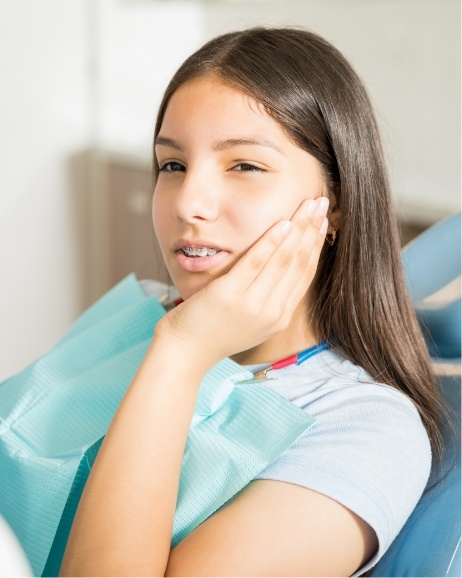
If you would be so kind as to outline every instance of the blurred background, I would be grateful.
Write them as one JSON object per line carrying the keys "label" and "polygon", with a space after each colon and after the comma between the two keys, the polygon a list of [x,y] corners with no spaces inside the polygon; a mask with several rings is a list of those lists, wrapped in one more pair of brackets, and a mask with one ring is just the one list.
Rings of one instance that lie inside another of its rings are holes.
{"label": "blurred background", "polygon": [[149,208],[151,140],[156,110],[167,82],[184,58],[209,38],[226,31],[260,24],[304,26],[330,39],[351,61],[368,86],[381,125],[404,242],[433,223],[460,210],[460,0],[13,0],[0,2],[0,146],[1,150],[0,223],[0,380],[14,374],[52,347],[82,310],[133,269],[141,277],[164,279],[149,220]]}

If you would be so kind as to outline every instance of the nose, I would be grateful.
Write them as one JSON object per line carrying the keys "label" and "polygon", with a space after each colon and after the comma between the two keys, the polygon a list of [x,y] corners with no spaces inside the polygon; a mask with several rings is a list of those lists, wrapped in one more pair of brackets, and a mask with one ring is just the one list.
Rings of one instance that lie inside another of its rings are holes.
{"label": "nose", "polygon": [[192,223],[204,221],[213,221],[218,217],[219,211],[219,200],[218,187],[216,183],[214,184],[213,176],[201,171],[188,170],[182,183],[181,187],[177,192],[175,196],[172,208],[173,214],[181,220],[187,223]]}

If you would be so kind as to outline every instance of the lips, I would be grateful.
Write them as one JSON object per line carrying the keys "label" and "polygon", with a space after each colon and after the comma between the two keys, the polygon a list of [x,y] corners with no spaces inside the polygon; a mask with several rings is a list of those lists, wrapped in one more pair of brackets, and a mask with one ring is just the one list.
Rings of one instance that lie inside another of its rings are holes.
{"label": "lips", "polygon": [[229,251],[218,247],[209,241],[199,240],[183,240],[183,239],[174,244],[177,265],[182,269],[189,272],[203,272],[208,270],[223,262],[229,254]]}

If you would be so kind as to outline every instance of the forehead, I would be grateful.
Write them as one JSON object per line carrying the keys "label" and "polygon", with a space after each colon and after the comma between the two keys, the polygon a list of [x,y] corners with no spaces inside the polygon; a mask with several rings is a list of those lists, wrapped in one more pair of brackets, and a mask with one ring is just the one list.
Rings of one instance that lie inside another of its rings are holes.
{"label": "forehead", "polygon": [[234,133],[242,134],[247,132],[284,140],[288,139],[283,129],[265,110],[262,104],[254,98],[242,91],[225,83],[216,77],[206,76],[189,81],[174,92],[167,106],[162,123],[160,133],[175,132],[176,136],[180,134],[187,133],[203,136],[213,133],[214,138],[229,138]]}

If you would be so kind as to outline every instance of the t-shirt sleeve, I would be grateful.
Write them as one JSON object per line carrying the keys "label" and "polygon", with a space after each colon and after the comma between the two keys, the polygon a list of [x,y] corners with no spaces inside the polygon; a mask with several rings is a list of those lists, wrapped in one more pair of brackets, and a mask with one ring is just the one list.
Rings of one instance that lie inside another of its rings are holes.
{"label": "t-shirt sleeve", "polygon": [[271,479],[297,484],[324,494],[344,505],[368,523],[375,530],[380,547],[374,557],[354,575],[359,575],[375,565],[388,548],[414,509],[423,492],[430,473],[431,463],[431,452],[427,433],[413,404],[402,394],[386,386],[375,388],[375,393],[368,393],[366,385],[355,388],[355,393],[349,388],[335,392],[304,408],[309,413],[316,417],[316,423],[273,463],[255,479]]}

